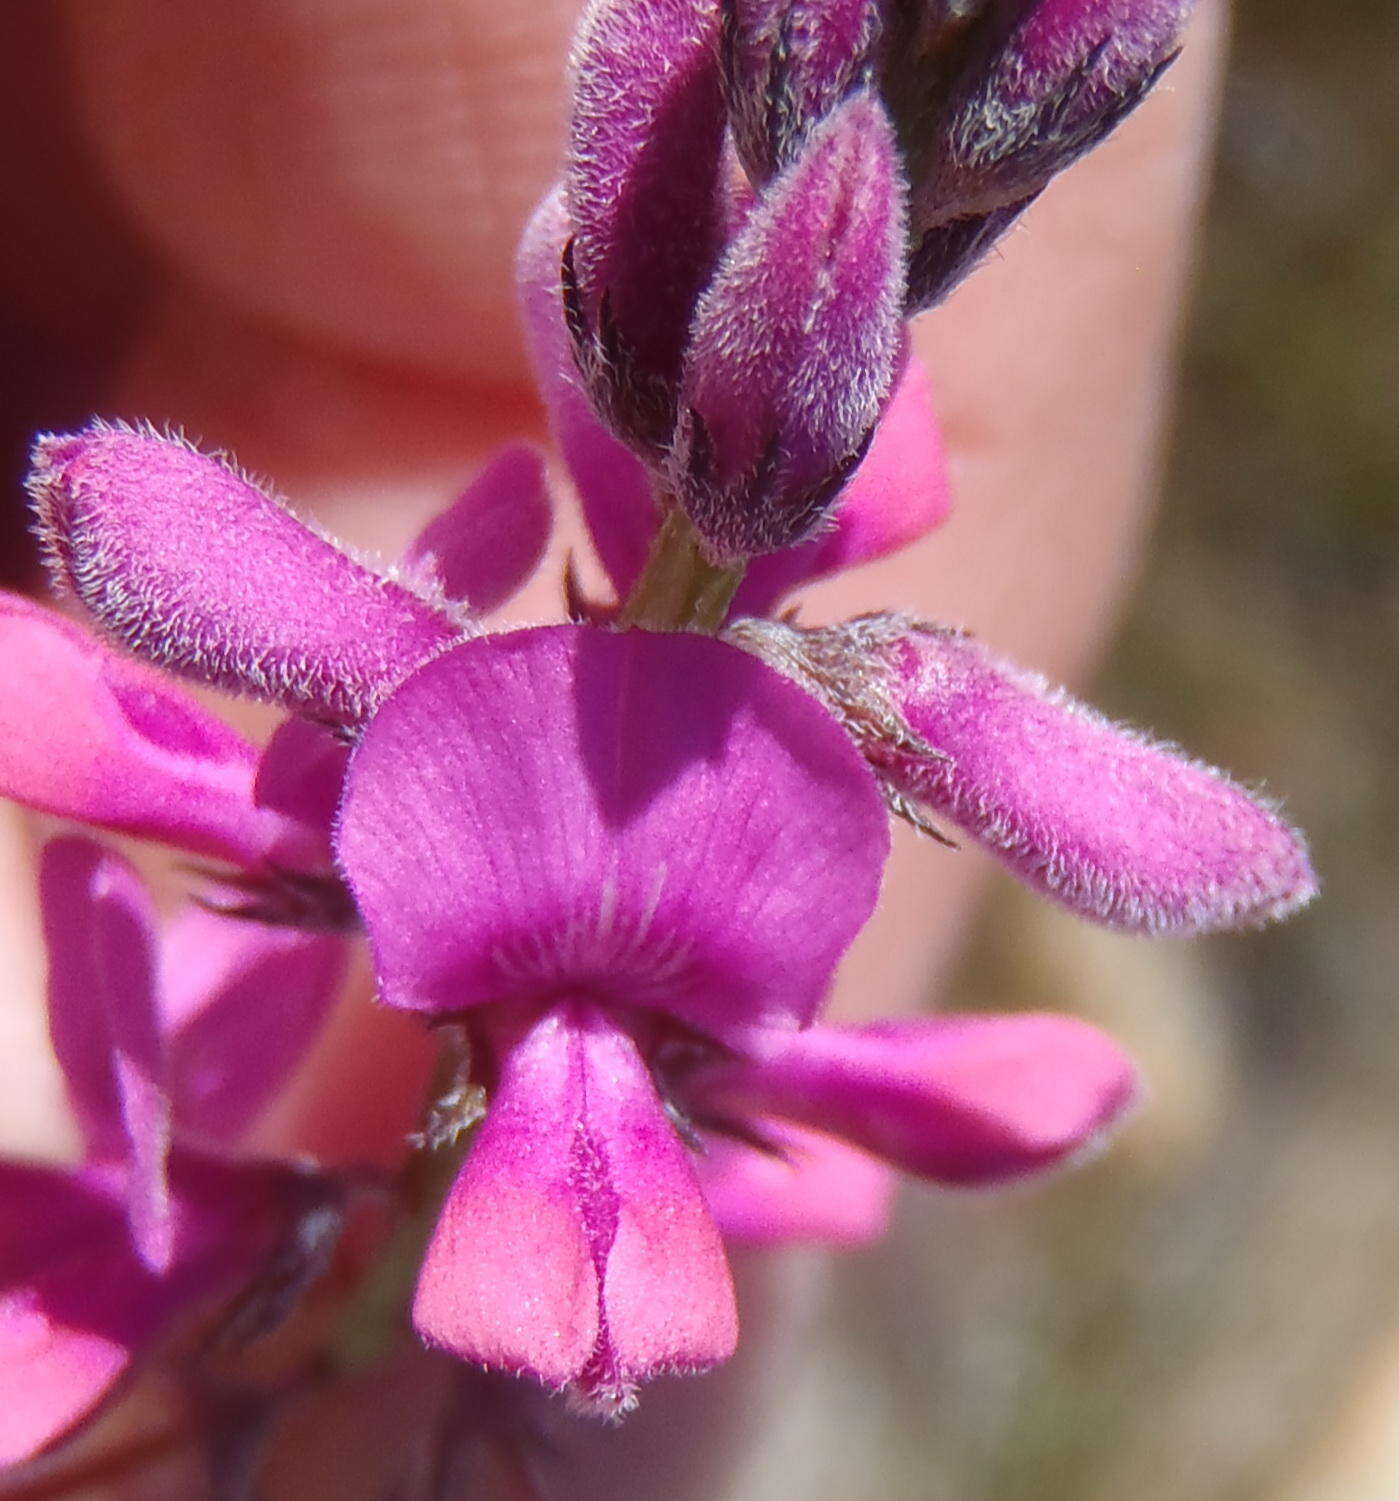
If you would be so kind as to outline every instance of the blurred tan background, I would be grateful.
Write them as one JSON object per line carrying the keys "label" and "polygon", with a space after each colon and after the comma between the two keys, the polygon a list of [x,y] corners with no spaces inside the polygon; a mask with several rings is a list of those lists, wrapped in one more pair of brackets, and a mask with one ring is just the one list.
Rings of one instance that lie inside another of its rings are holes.
{"label": "blurred tan background", "polygon": [[906,1193],[896,1234],[879,1250],[836,1264],[827,1280],[820,1343],[794,1363],[782,1427],[729,1493],[735,1499],[800,1497],[823,1501],[1395,1501],[1399,1487],[1399,9],[1388,0],[1244,0],[1237,5],[1217,167],[1164,479],[1163,507],[1136,600],[1093,699],[1274,791],[1312,839],[1324,899],[1291,925],[1259,935],[1175,946],[1104,936],[998,882],[950,1003],[1076,1009],[1112,1028],[1140,1057],[1151,1093],[1108,1156],[1048,1185],[985,1199]]}

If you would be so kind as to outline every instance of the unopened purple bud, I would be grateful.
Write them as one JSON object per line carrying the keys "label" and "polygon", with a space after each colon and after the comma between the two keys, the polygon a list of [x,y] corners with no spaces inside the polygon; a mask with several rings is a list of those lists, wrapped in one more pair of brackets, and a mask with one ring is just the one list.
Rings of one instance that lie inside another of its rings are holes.
{"label": "unopened purple bud", "polygon": [[796,162],[773,181],[730,246],[697,309],[685,368],[681,409],[668,479],[716,561],[794,546],[815,530],[863,455],[893,382],[902,349],[901,302],[904,274],[903,191],[891,126],[877,98],[861,92],[844,102],[813,131]]}
{"label": "unopened purple bud", "polygon": [[1054,176],[1104,139],[1146,95],[1177,54],[1193,0],[1024,0],[1018,7],[984,6],[969,19],[948,13],[934,28],[942,40],[929,54],[937,63],[935,119],[927,119],[927,100],[905,86],[899,96],[916,119],[911,127],[894,105],[910,157],[912,241],[909,308],[916,311],[945,296]]}
{"label": "unopened purple bud", "polygon": [[718,63],[718,0],[593,0],[583,18],[573,56],[574,84],[565,197],[573,231],[563,258],[564,303],[585,388],[601,419],[643,456],[652,459],[670,438],[685,339],[694,307],[719,255],[724,221],[722,182],[724,108]]}
{"label": "unopened purple bud", "polygon": [[724,82],[735,146],[752,181],[761,183],[792,163],[811,129],[851,92],[873,82],[883,31],[884,0],[722,0]]}

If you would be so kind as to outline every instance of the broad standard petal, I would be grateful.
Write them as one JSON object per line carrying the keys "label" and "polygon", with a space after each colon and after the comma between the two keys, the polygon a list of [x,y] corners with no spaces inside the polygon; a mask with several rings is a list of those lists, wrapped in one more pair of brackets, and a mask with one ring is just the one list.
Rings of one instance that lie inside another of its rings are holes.
{"label": "broad standard petal", "polygon": [[151,432],[98,423],[75,435],[42,437],[36,444],[29,484],[56,584],[74,594],[106,632],[151,662],[194,679],[330,720],[350,721],[459,630],[411,592],[352,559],[312,531],[228,463]]}
{"label": "broad standard petal", "polygon": [[43,851],[39,884],[49,961],[48,996],[51,1037],[92,1156],[125,1164],[127,1208],[133,1242],[144,1263],[159,1271],[168,1266],[172,1252],[173,1222],[166,1174],[171,1143],[171,1110],[155,994],[155,913],[150,899],[134,870],[122,858],[83,838],[52,840]]}
{"label": "broad standard petal", "polygon": [[633,1042],[588,1005],[569,1003],[546,1013],[521,1034],[502,1040],[498,1084],[484,1124],[444,1208],[421,1274],[414,1306],[414,1323],[427,1338],[466,1359],[534,1377],[607,1414],[626,1411],[638,1382],[665,1371],[701,1369],[729,1357],[736,1341],[737,1320],[724,1252],[689,1162]]}
{"label": "broad standard petal", "polygon": [[258,761],[256,749],[159,674],[119,654],[71,622],[21,597],[0,593],[0,794],[46,813],[171,844],[179,849],[244,865],[256,863],[277,842],[296,834],[293,826],[276,813],[254,807],[253,787]]}
{"label": "broad standard petal", "polygon": [[732,1060],[711,1063],[688,1082],[685,1097],[711,1113],[777,1115],[840,1137],[911,1172],[948,1184],[986,1184],[1020,1177],[1055,1164],[1095,1143],[1132,1103],[1137,1089],[1131,1061],[1101,1031],[1073,1018],[1043,1014],[972,1015],[885,1022],[861,1027],[817,1027],[798,1033],[764,1030],[749,1037]]}
{"label": "broad standard petal", "polygon": [[939,756],[895,755],[885,769],[894,785],[968,831],[1022,879],[1078,914],[1123,930],[1146,933],[1199,932],[1256,925],[1285,916],[1310,900],[1318,889],[1301,837],[1267,805],[1216,770],[1110,721],[1036,675],[999,660],[977,641],[953,632],[915,628],[893,646],[891,693],[908,724]]}
{"label": "broad standard petal", "polygon": [[506,602],[531,576],[543,556],[552,526],[552,510],[542,462],[535,450],[518,444],[499,451],[452,505],[431,520],[407,550],[403,560],[404,569],[449,600],[464,605],[475,615],[487,614]]}
{"label": "broad standard petal", "polygon": [[378,710],[352,759],[337,838],[338,855],[371,940],[383,999],[409,1009],[450,1012],[489,1001],[530,1000],[573,988],[616,1004],[661,1008],[700,1028],[761,1019],[801,1024],[815,1014],[833,967],[873,907],[888,840],[887,821],[873,781],[839,727],[819,706],[746,654],[705,637],[551,626],[464,643],[420,669]]}

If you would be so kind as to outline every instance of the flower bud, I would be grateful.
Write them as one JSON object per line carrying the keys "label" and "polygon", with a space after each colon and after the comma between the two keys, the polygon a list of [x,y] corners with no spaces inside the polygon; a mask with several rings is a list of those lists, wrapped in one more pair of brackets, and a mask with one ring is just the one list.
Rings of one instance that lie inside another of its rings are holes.
{"label": "flower bud", "polygon": [[811,129],[851,92],[873,81],[883,29],[883,0],[723,0],[722,52],[725,90],[735,146],[752,181],[762,183],[792,163]]}
{"label": "flower bud", "polygon": [[860,93],[847,100],[814,129],[796,162],[771,183],[730,245],[697,309],[685,365],[681,410],[667,478],[716,561],[792,547],[814,532],[863,455],[893,383],[902,350],[901,313],[904,236],[903,197],[892,133],[885,111],[872,95]]}
{"label": "flower bud", "polygon": [[893,69],[886,88],[910,163],[912,247],[908,308],[916,312],[948,293],[1052,178],[1105,138],[1146,95],[1176,55],[1192,0],[1024,0],[1017,6],[984,5],[967,15],[938,4],[940,14],[925,18],[921,47],[889,49]]}
{"label": "flower bud", "polygon": [[697,298],[718,257],[723,229],[722,158],[724,113],[717,54],[717,0],[594,0],[584,17],[573,56],[574,84],[565,196],[573,233],[563,256],[564,304],[580,372],[594,408],[613,431],[646,458],[654,457],[670,436],[685,337]]}

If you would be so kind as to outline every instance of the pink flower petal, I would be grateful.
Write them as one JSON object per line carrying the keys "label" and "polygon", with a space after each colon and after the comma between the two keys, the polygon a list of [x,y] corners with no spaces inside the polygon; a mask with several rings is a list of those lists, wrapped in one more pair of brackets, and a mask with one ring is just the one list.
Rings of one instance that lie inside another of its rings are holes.
{"label": "pink flower petal", "polygon": [[[30,1459],[80,1426],[113,1390],[133,1360],[129,1345],[100,1331],[69,1327],[49,1314],[42,1303],[25,1292],[0,1292],[0,1469]],[[95,1259],[81,1274],[107,1280],[105,1266]]]}
{"label": "pink flower petal", "polygon": [[339,800],[349,753],[348,746],[323,726],[295,717],[285,720],[271,736],[259,760],[251,798],[258,807],[273,810],[288,821],[288,831],[269,852],[272,863],[285,868],[315,871],[327,870],[331,864],[330,833]]}
{"label": "pink flower petal", "polygon": [[0,1468],[26,1461],[70,1432],[93,1413],[128,1369],[134,1352],[153,1331],[147,1284],[139,1272],[134,1279],[121,1210],[111,1197],[72,1174],[0,1162]]}
{"label": "pink flower petal", "polygon": [[189,906],[166,929],[162,944],[160,989],[176,1123],[184,1139],[235,1143],[283,1090],[321,1032],[346,970],[347,946],[342,938],[237,920]]}
{"label": "pink flower petal", "polygon": [[64,1436],[101,1406],[137,1358],[185,1316],[244,1291],[305,1228],[300,1222],[306,1195],[299,1179],[285,1170],[233,1166],[178,1152],[171,1158],[173,1249],[169,1267],[156,1274],[134,1254],[121,1206],[126,1190],[121,1169],[89,1167],[71,1173],[0,1162],[0,1465],[21,1462]]}
{"label": "pink flower petal", "polygon": [[586,989],[607,1002],[664,1008],[702,1028],[765,1018],[802,1022],[814,1015],[835,964],[873,906],[888,839],[887,822],[871,778],[832,717],[793,686],[733,647],[704,637],[549,627],[467,642],[423,667],[379,709],[351,762],[338,836],[339,857],[370,936],[383,998],[392,1005],[452,1012],[480,1003]]}
{"label": "pink flower petal", "polygon": [[728,1136],[706,1133],[704,1153],[695,1162],[709,1210],[724,1239],[760,1246],[800,1244],[867,1245],[881,1238],[888,1226],[895,1177],[886,1165],[824,1134],[774,1120],[760,1119],[747,1123],[775,1151],[764,1152]]}
{"label": "pink flower petal", "polygon": [[156,673],[117,654],[72,623],[18,596],[0,594],[0,794],[48,813],[169,843],[188,852],[251,865],[291,829],[279,817],[253,807],[252,789],[258,755],[252,746]]}
{"label": "pink flower petal", "polygon": [[[541,202],[522,239],[518,270],[527,341],[556,444],[572,478],[598,556],[619,597],[624,597],[638,578],[657,527],[658,513],[645,466],[598,421],[580,388],[564,323],[557,266],[568,226],[558,191]],[[735,601],[734,615],[769,614],[783,597],[808,582],[887,555],[915,541],[942,523],[951,505],[944,451],[933,413],[930,385],[921,363],[911,359],[905,363],[867,455],[848,482],[825,529],[800,546],[752,559]]]}
{"label": "pink flower petal", "polygon": [[154,914],[150,899],[133,869],[123,860],[86,839],[68,838],[51,841],[43,850],[40,885],[49,969],[48,993],[51,1037],[92,1154],[128,1163],[127,1202],[132,1237],[142,1259],[154,1270],[169,1266],[173,1228],[166,1171],[171,1142],[171,1110],[154,992]]}
{"label": "pink flower petal", "polygon": [[904,633],[892,648],[889,692],[915,732],[949,759],[893,755],[884,768],[896,786],[966,829],[1022,879],[1080,915],[1135,933],[1197,932],[1254,925],[1284,916],[1308,902],[1318,890],[1301,838],[1268,807],[1217,771],[1113,723],[1032,674],[999,660],[977,642],[955,633],[920,628]]}
{"label": "pink flower petal", "polygon": [[529,578],[542,559],[552,526],[552,511],[541,459],[531,448],[519,446],[502,449],[449,508],[434,518],[414,541],[403,560],[407,570],[440,589],[447,599],[468,605],[474,614],[486,615],[507,601]]}
{"label": "pink flower petal", "polygon": [[812,535],[858,464],[888,398],[901,354],[905,248],[902,177],[891,125],[878,99],[860,92],[848,98],[814,128],[794,164],[772,183],[736,234],[697,306],[685,358],[678,443],[667,465],[671,485],[715,557],[739,558],[792,546]]}
{"label": "pink flower petal", "polygon": [[667,1118],[633,1043],[590,1008],[569,1005],[547,1014],[508,1049],[485,1124],[448,1199],[423,1267],[414,1306],[414,1323],[426,1337],[469,1360],[534,1376],[549,1386],[565,1387],[606,1411],[626,1410],[635,1384],[660,1371],[703,1368],[731,1355],[738,1325],[725,1257],[688,1159]]}
{"label": "pink flower petal", "polygon": [[713,1064],[690,1084],[694,1098],[710,1110],[777,1115],[838,1136],[911,1172],[949,1184],[983,1184],[1016,1178],[1052,1165],[1094,1143],[1131,1105],[1137,1087],[1132,1064],[1104,1034],[1075,1018],[1019,1013],[1006,1016],[949,1016],[848,1028],[818,1027],[799,1033],[768,1030],[751,1035],[740,1061]]}
{"label": "pink flower petal", "polygon": [[344,555],[226,463],[170,438],[97,423],[75,436],[41,438],[35,448],[30,484],[57,584],[72,591],[106,631],[155,664],[220,688],[272,700],[315,716],[352,722],[409,670],[457,633],[454,627],[411,593]]}

